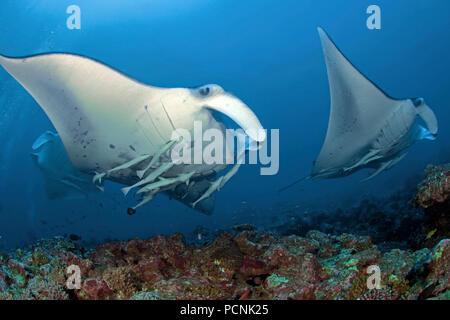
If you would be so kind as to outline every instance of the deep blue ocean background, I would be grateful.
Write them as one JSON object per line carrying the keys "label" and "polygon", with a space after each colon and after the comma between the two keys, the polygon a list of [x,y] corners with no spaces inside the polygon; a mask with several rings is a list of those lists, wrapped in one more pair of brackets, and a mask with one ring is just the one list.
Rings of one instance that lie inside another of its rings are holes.
{"label": "deep blue ocean background", "polygon": [[[274,176],[259,176],[259,166],[245,166],[217,195],[216,210],[212,216],[206,216],[161,195],[133,216],[128,216],[125,211],[134,200],[124,199],[117,184],[107,183],[105,193],[80,200],[48,200],[43,188],[43,176],[30,157],[31,145],[40,134],[47,130],[54,130],[52,124],[31,96],[4,70],[0,70],[0,247],[15,247],[43,237],[72,233],[79,235],[86,241],[148,237],[155,234],[181,232],[188,234],[198,226],[214,229],[225,228],[237,223],[253,223],[268,229],[273,218],[281,214],[285,208],[298,207],[298,212],[356,205],[364,197],[388,195],[408,183],[416,183],[428,163],[450,162],[450,130],[447,125],[450,114],[450,40],[449,1],[373,0],[324,1],[320,0],[135,0],[131,1],[45,0],[2,0],[0,4],[0,54],[12,56],[22,56],[55,51],[82,54],[104,62],[140,81],[156,86],[185,87],[216,82],[246,102],[258,116],[264,128],[280,128],[280,172]],[[310,172],[312,164],[320,149],[327,130],[329,110],[329,89],[324,60],[316,27],[322,25],[345,54],[359,69],[391,96],[401,98],[423,96],[440,121],[439,138],[433,142],[419,142],[409,150],[407,157],[391,170],[366,183],[358,183],[368,172],[361,172],[343,179],[306,182],[279,195],[277,189]],[[368,30],[366,26],[366,8],[372,4],[380,5],[382,12],[382,30]],[[81,7],[82,30],[68,30],[66,26],[66,8],[73,3]]]}

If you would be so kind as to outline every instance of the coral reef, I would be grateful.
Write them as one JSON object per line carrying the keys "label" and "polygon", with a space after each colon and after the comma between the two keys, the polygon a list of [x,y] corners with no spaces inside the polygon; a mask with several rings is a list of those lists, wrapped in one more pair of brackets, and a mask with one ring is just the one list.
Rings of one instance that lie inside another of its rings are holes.
{"label": "coral reef", "polygon": [[272,223],[271,230],[281,235],[294,235],[305,236],[309,230],[318,230],[322,232],[337,235],[348,233],[361,236],[371,236],[372,240],[382,252],[398,248],[405,250],[409,249],[432,248],[442,239],[450,238],[450,163],[438,166],[429,165],[425,170],[425,177],[422,182],[420,177],[412,179],[400,189],[387,196],[375,195],[369,196],[351,207],[316,211],[308,211],[299,206],[283,206],[283,212],[276,212],[277,221]]}
{"label": "coral reef", "polygon": [[414,200],[415,205],[424,209],[426,219],[422,227],[423,239],[424,245],[430,248],[437,244],[442,239],[450,237],[450,164],[446,164],[438,166],[429,165],[425,171],[425,177],[421,184],[419,185],[417,194]]}
{"label": "coral reef", "polygon": [[425,178],[419,187],[419,189],[415,201],[416,204],[424,208],[428,208],[445,202],[450,198],[450,164],[444,164],[446,165],[437,166],[429,165],[425,170]]}
{"label": "coral reef", "polygon": [[[262,231],[250,224],[233,225],[228,231],[210,230],[200,226],[186,238],[179,234],[124,241],[110,241],[88,250],[80,246],[76,236],[64,237],[38,241],[31,246],[0,254],[0,299],[45,300],[106,300],[121,299],[144,300],[179,299],[285,299],[384,300],[450,299],[450,241],[448,212],[450,208],[450,165],[428,167],[425,172],[425,180],[419,185],[416,197],[411,201],[416,190],[406,188],[383,200],[367,199],[347,210],[340,209],[324,212],[309,213],[290,211],[287,220],[269,230]],[[79,281],[72,282],[78,271]]]}
{"label": "coral reef", "polygon": [[[304,237],[293,235],[279,238],[273,234],[254,231],[244,231],[234,235],[228,232],[222,233],[210,243],[202,247],[187,244],[181,235],[157,236],[144,240],[119,241],[106,243],[86,252],[70,239],[58,238],[38,242],[32,247],[0,255],[0,299],[86,299],[90,300],[107,299],[155,300],[162,299],[354,299],[375,300],[414,299],[448,299],[450,282],[450,239],[441,240],[433,249],[424,248],[416,251],[394,249],[382,253],[369,237],[346,234],[336,236],[310,230]],[[80,288],[69,289],[66,283],[70,274],[65,271],[69,265],[78,265],[82,282]],[[381,272],[380,289],[369,289],[367,267],[377,265]]]}

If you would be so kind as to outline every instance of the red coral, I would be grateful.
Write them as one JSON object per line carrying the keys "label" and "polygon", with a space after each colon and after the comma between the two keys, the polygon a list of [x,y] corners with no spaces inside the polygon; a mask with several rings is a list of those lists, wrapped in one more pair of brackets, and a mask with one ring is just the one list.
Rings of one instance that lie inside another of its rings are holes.
{"label": "red coral", "polygon": [[163,260],[157,257],[151,257],[150,259],[139,262],[133,269],[136,274],[140,280],[148,285],[153,284],[165,278],[161,273],[161,269],[166,265]]}
{"label": "red coral", "polygon": [[269,268],[264,262],[245,256],[243,259],[242,265],[239,271],[244,275],[247,276],[255,276],[265,274],[269,272]]}

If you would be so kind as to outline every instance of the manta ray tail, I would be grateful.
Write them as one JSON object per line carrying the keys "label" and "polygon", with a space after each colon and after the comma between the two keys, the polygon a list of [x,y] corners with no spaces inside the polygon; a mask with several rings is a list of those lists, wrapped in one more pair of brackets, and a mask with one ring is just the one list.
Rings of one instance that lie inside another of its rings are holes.
{"label": "manta ray tail", "polygon": [[311,179],[311,176],[309,175],[305,176],[304,176],[296,180],[290,184],[286,186],[279,189],[278,192],[279,193],[280,193],[290,188],[303,181]]}

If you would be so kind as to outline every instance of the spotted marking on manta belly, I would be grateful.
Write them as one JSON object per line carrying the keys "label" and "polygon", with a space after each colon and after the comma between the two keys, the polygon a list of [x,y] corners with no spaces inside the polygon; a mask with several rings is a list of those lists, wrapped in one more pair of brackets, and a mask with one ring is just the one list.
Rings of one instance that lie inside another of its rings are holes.
{"label": "spotted marking on manta belly", "polygon": [[135,148],[131,145],[129,145],[130,149],[134,151],[135,152],[136,152]]}
{"label": "spotted marking on manta belly", "polygon": [[115,149],[115,145],[111,144],[110,143],[109,148],[114,149]]}

